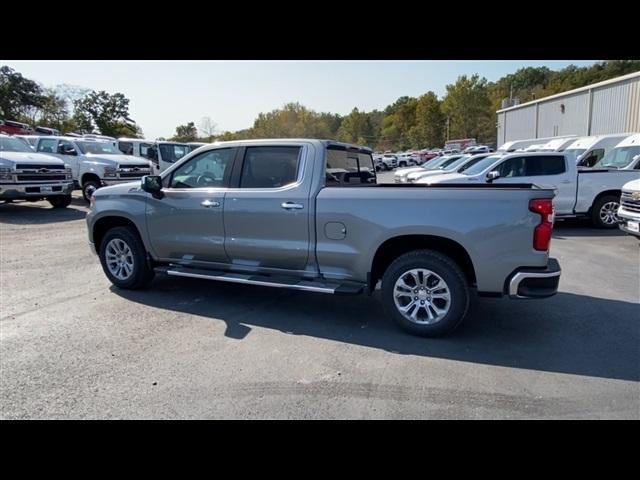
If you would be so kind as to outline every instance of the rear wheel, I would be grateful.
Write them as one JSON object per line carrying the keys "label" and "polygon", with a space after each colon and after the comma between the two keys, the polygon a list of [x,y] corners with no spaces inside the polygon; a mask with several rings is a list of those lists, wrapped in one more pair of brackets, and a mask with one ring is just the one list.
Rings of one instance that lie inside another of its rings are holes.
{"label": "rear wheel", "polygon": [[154,278],[154,271],[148,263],[146,250],[136,230],[131,227],[116,227],[108,231],[101,242],[99,253],[101,264],[106,275],[115,286],[124,289],[138,289],[147,285]]}
{"label": "rear wheel", "polygon": [[401,255],[387,268],[382,280],[382,296],[385,309],[398,325],[409,333],[420,336],[433,337],[445,335],[453,331],[464,320],[469,304],[469,291],[465,277],[458,265],[445,255],[429,250],[418,250]]}
{"label": "rear wheel", "polygon": [[65,208],[69,206],[72,200],[72,199],[71,195],[60,195],[62,196],[48,197],[47,199],[54,209],[55,208]]}
{"label": "rear wheel", "polygon": [[591,213],[591,220],[594,225],[599,228],[617,228],[618,222],[617,211],[620,205],[620,200],[619,196],[611,195],[605,195],[594,202]]}
{"label": "rear wheel", "polygon": [[101,186],[99,182],[95,180],[91,180],[86,182],[85,182],[82,187],[82,191],[84,199],[88,202],[90,202],[91,196],[92,198],[94,192]]}

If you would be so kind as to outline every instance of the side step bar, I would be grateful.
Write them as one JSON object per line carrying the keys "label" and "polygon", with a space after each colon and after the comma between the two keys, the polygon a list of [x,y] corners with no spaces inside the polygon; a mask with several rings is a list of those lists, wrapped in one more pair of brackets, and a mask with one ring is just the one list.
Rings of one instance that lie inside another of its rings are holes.
{"label": "side step bar", "polygon": [[177,266],[172,266],[165,267],[156,267],[154,270],[158,273],[163,273],[171,276],[195,278],[245,284],[264,286],[331,294],[353,295],[362,293],[365,285],[356,283],[342,283],[318,280],[306,280],[298,278],[272,275],[262,275],[237,273]]}

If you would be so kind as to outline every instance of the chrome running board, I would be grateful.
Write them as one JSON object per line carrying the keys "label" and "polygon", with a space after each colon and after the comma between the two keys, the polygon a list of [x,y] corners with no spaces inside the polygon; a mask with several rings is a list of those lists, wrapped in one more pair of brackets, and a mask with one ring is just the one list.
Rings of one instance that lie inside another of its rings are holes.
{"label": "chrome running board", "polygon": [[194,278],[252,285],[290,289],[329,294],[360,294],[363,290],[365,285],[354,283],[347,283],[329,282],[321,280],[307,280],[291,277],[253,274],[246,274],[231,272],[217,271],[176,266],[170,266],[168,267],[158,267],[154,270],[159,273],[164,273],[171,276]]}

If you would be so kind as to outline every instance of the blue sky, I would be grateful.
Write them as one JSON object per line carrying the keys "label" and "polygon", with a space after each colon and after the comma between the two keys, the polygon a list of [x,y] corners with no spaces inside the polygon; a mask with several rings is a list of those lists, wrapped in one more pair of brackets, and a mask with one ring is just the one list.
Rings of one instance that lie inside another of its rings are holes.
{"label": "blue sky", "polygon": [[281,107],[284,103],[297,101],[313,110],[344,114],[355,108],[366,111],[384,108],[401,96],[418,96],[430,90],[442,97],[446,91],[446,85],[454,82],[459,75],[477,73],[489,80],[495,80],[522,67],[531,66],[546,66],[556,71],[570,64],[584,66],[593,64],[596,60],[565,61],[540,61],[74,61],[10,61],[5,64],[47,87],[65,83],[113,93],[120,92],[130,99],[130,115],[142,128],[148,139],[173,136],[177,125],[193,121],[197,124],[203,116],[210,116],[220,130],[237,130],[250,127],[258,113]]}

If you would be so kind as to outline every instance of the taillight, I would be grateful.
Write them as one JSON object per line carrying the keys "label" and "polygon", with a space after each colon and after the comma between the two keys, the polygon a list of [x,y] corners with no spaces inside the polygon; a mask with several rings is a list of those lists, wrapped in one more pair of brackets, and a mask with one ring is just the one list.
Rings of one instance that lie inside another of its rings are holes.
{"label": "taillight", "polygon": [[554,219],[554,209],[552,199],[532,199],[529,203],[529,210],[542,216],[540,224],[536,226],[534,230],[533,245],[534,249],[540,251],[547,251],[549,248],[552,232]]}

